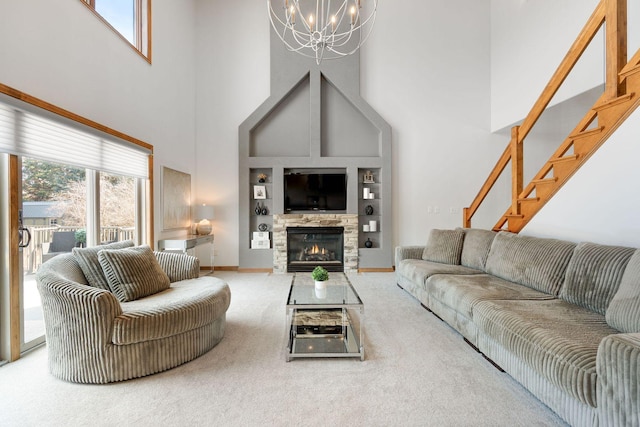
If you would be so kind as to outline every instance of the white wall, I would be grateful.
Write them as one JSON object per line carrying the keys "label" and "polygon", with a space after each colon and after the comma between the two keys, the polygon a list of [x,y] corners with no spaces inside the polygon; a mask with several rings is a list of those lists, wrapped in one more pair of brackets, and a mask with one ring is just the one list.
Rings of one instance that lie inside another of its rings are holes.
{"label": "white wall", "polygon": [[[393,126],[393,224],[394,244],[424,244],[430,228],[450,228],[462,225],[462,208],[470,203],[506,144],[505,138],[493,136],[489,133],[490,91],[490,15],[489,0],[458,0],[454,6],[448,1],[425,1],[398,0],[380,2],[377,19],[372,35],[363,48],[361,59],[361,95]],[[197,0],[197,57],[197,130],[198,196],[215,205],[216,265],[238,265],[238,260],[238,183],[238,125],[269,96],[269,23],[264,2],[234,2],[215,0]],[[489,221],[482,224],[482,213],[473,225],[490,226],[497,220],[497,213],[506,210],[507,204],[487,207]]]}
{"label": "white wall", "polygon": [[[491,0],[491,129],[495,131],[519,121],[525,117],[531,109],[599,2],[599,0]],[[604,82],[602,61],[603,37],[599,34],[551,103],[555,104],[586,91]]]}
{"label": "white wall", "polygon": [[78,0],[18,1],[0,0],[0,82],[19,90],[151,144],[155,147],[155,187],[156,239],[169,235],[161,232],[160,177],[162,164],[195,175],[195,17],[192,2],[165,0],[153,0],[153,66],[139,56],[131,47],[102,23]]}
{"label": "white wall", "polygon": [[[424,1],[398,0],[380,2],[376,24],[370,39],[361,50],[361,94],[393,127],[393,188],[394,244],[424,244],[430,229],[462,226],[462,208],[469,205],[509,140],[490,133],[490,1]],[[508,199],[503,199],[505,204],[488,203],[473,221],[474,226],[491,227],[508,205]]]}
{"label": "white wall", "polygon": [[637,138],[640,133],[640,110],[636,110],[615,133],[560,190],[527,225],[521,234],[557,238],[575,241],[589,241],[605,244],[640,247],[640,224],[637,219],[640,208],[640,199],[637,186],[640,181],[640,170],[637,166],[637,159],[640,155],[640,145]]}
{"label": "white wall", "polygon": [[197,66],[196,70],[197,92],[196,100],[197,146],[197,194],[199,202],[210,203],[215,207],[215,218],[213,222],[217,266],[237,266],[239,262],[238,167],[238,127],[269,95],[269,24],[265,1],[255,1],[197,0]]}

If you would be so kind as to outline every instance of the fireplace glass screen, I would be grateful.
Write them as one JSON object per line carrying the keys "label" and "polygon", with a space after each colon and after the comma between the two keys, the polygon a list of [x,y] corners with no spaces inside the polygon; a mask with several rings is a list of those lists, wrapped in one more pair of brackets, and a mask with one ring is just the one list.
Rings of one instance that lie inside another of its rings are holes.
{"label": "fireplace glass screen", "polygon": [[344,227],[287,227],[287,272],[298,272],[311,271],[317,266],[323,266],[329,271],[344,271]]}

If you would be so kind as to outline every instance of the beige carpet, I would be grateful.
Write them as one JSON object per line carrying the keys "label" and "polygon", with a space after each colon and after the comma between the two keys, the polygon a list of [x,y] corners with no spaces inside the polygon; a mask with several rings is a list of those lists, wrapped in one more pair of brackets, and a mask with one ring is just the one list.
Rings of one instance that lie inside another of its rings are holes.
{"label": "beige carpet", "polygon": [[351,280],[365,302],[366,360],[346,359],[297,359],[286,364],[284,355],[285,303],[291,277],[286,275],[246,274],[215,272],[230,283],[232,293],[226,335],[222,342],[210,352],[191,362],[169,371],[140,379],[108,385],[77,385],[55,379],[47,373],[46,347],[35,351],[18,361],[0,368],[0,425],[5,426],[271,426],[507,426],[564,425],[554,414],[507,375],[498,371],[462,341],[462,337],[421,307],[418,302],[396,286],[393,273],[351,274]]}

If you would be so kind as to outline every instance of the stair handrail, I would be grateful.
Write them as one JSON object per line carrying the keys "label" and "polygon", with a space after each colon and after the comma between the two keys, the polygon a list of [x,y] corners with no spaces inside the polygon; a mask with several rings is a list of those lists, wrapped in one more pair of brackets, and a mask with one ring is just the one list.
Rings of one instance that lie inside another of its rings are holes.
{"label": "stair handrail", "polygon": [[[478,193],[469,207],[463,209],[463,227],[471,227],[471,220],[474,215],[504,171],[509,162],[512,161],[512,214],[517,215],[519,207],[517,201],[523,187],[522,166],[522,144],[572,70],[605,22],[609,21],[611,25],[607,25],[606,44],[606,66],[607,70],[605,78],[606,93],[609,98],[615,98],[623,89],[623,81],[618,79],[621,71],[626,64],[626,42],[627,38],[626,29],[626,0],[601,0],[558,67],[534,105],[521,124],[512,128],[512,135],[509,143]],[[640,63],[640,50],[630,62]]]}

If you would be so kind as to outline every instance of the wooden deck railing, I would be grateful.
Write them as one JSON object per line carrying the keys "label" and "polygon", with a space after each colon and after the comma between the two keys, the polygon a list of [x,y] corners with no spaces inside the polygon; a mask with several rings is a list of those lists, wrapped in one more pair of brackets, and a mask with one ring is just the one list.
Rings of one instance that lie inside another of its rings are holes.
{"label": "wooden deck railing", "polygon": [[[54,232],[72,231],[74,232],[85,227],[83,226],[30,226],[29,229],[32,238],[29,246],[23,249],[23,269],[25,273],[34,273],[42,263],[43,254],[47,254]],[[100,242],[110,242],[128,240],[135,240],[135,227],[124,227],[106,226],[100,228]]]}
{"label": "wooden deck railing", "polygon": [[[547,107],[602,26],[606,21],[606,72],[605,93],[601,100],[612,100],[624,93],[624,79],[620,75],[624,68],[640,64],[640,50],[628,64],[626,47],[627,41],[626,19],[627,13],[627,0],[601,0],[593,13],[553,75],[540,96],[520,126],[516,126],[512,129],[510,141],[470,206],[463,209],[463,227],[470,227],[472,218],[510,162],[512,173],[512,187],[511,216],[520,216],[520,201],[527,196],[523,194],[523,143]],[[495,226],[499,228],[504,225],[506,219]],[[585,129],[593,119],[585,125]]]}

